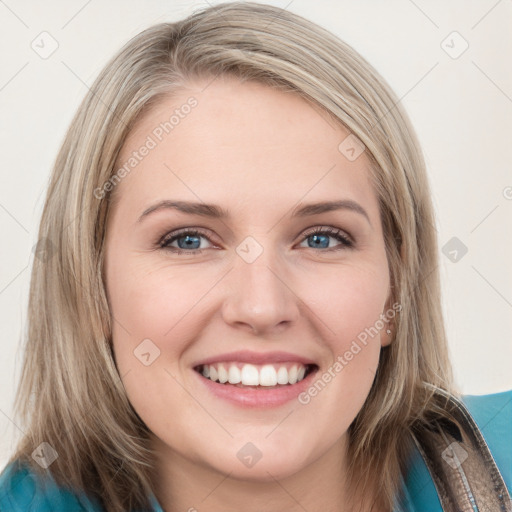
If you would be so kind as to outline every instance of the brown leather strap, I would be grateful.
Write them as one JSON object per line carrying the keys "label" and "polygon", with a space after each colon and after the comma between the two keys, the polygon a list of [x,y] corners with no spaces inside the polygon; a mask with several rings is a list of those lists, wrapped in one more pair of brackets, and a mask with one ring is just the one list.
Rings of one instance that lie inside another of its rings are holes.
{"label": "brown leather strap", "polygon": [[440,388],[427,384],[425,385],[434,388],[436,398],[442,407],[449,410],[454,420],[453,422],[441,417],[433,419],[427,425],[423,424],[413,429],[413,439],[422,457],[433,480],[444,512],[512,512],[512,501],[502,476],[486,443],[478,427],[464,404],[458,399]]}

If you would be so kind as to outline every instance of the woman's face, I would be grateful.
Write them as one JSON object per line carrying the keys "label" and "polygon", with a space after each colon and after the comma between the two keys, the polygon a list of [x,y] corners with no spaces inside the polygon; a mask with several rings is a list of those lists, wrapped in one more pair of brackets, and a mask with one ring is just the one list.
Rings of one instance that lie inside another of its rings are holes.
{"label": "woman's face", "polygon": [[297,95],[280,92],[263,85],[219,77],[211,83],[196,84],[153,107],[129,134],[118,162],[120,182],[114,186],[118,201],[109,216],[106,245],[106,283],[113,321],[113,343],[116,362],[131,404],[154,435],[153,444],[165,463],[184,463],[245,479],[277,479],[297,473],[315,461],[344,457],[347,429],[365,402],[377,369],[381,346],[390,342],[382,318],[390,318],[390,281],[377,199],[369,179],[369,162],[356,140]]}

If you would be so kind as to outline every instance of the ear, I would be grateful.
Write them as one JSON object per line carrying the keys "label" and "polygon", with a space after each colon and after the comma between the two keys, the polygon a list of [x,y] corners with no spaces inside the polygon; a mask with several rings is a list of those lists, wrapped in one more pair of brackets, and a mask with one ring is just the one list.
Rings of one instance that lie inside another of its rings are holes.
{"label": "ear", "polygon": [[[389,346],[395,338],[398,322],[398,315],[402,308],[401,304],[399,304],[395,297],[394,287],[394,283],[390,282],[387,299],[384,308],[383,315],[386,320],[383,328],[380,332],[381,347]],[[398,245],[399,243],[400,259],[404,262],[405,260],[405,246],[402,241],[401,237],[396,238]]]}
{"label": "ear", "polygon": [[396,321],[399,309],[397,308],[397,304],[394,298],[391,289],[382,314],[384,321],[384,327],[381,329],[380,334],[381,345],[382,347],[390,345],[395,337],[396,331]]}
{"label": "ear", "polygon": [[394,330],[393,326],[389,323],[383,328],[380,334],[381,345],[382,347],[389,346],[393,340],[394,338]]}

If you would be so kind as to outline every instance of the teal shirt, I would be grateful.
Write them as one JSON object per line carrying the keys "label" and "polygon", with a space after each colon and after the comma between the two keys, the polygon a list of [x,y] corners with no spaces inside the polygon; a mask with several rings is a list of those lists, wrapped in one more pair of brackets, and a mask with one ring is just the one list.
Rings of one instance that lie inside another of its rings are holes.
{"label": "teal shirt", "polygon": [[[100,512],[104,509],[96,502],[89,500],[87,496],[57,487],[51,479],[44,490],[37,482],[33,474],[27,469],[15,469],[13,464],[6,466],[0,476],[0,512]],[[462,399],[482,433],[496,462],[510,494],[512,494],[512,390],[509,391],[482,396],[466,395]],[[404,510],[394,512],[443,512],[434,484],[419,452],[415,449],[412,455],[412,466],[403,483],[406,505]],[[153,495],[152,496],[153,512],[164,512]]]}

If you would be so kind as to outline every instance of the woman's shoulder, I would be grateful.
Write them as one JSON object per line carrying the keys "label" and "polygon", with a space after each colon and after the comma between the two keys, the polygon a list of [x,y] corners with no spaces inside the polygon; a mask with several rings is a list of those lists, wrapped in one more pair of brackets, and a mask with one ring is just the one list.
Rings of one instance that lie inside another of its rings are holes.
{"label": "woman's shoulder", "polygon": [[42,477],[27,464],[23,464],[19,461],[15,461],[8,464],[0,474],[0,511],[19,512],[99,512],[103,509],[96,503],[91,502],[87,497],[80,493],[75,493],[57,485],[49,472],[47,477]]}
{"label": "woman's shoulder", "polygon": [[[512,389],[507,391],[484,395],[463,395],[461,399],[469,414],[476,424],[482,435],[510,494],[512,495]],[[419,451],[415,449],[411,457],[410,469],[404,482],[405,506],[405,512],[442,512],[441,506],[434,482]]]}
{"label": "woman's shoulder", "polygon": [[[104,509],[98,501],[81,492],[77,492],[57,485],[50,472],[42,476],[27,464],[17,460],[8,464],[0,474],[0,512],[104,512]],[[155,496],[151,494],[150,499],[152,512],[163,512]]]}
{"label": "woman's shoulder", "polygon": [[510,492],[512,493],[512,390],[486,395],[468,395],[463,397],[463,399],[484,437],[505,481]]}

